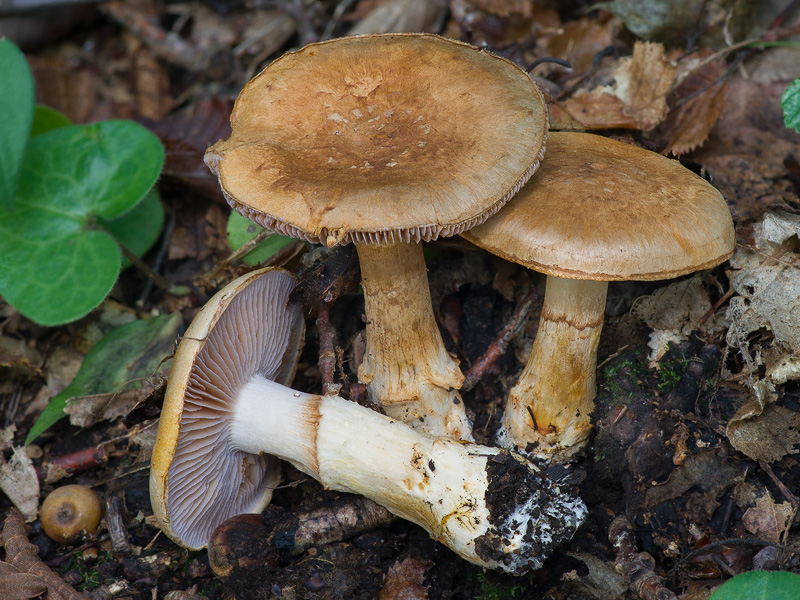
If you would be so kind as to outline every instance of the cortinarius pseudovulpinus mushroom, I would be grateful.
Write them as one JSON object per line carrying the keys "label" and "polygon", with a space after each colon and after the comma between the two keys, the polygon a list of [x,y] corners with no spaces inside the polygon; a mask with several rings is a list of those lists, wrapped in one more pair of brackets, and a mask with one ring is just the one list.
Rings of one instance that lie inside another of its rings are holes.
{"label": "cortinarius pseudovulpinus mushroom", "polygon": [[401,422],[345,399],[297,392],[273,379],[287,380],[302,324],[299,307],[286,304],[295,279],[283,270],[264,269],[239,278],[215,295],[197,316],[183,338],[174,358],[151,466],[151,496],[154,512],[167,536],[193,550],[206,546],[215,528],[234,514],[262,510],[277,479],[270,467],[273,457],[284,459],[332,490],[361,494],[426,529],[431,536],[474,564],[518,574],[538,567],[555,545],[570,538],[587,513],[584,504],[558,487],[523,456],[507,451],[423,434]]}
{"label": "cortinarius pseudovulpinus mushroom", "polygon": [[367,385],[369,397],[391,415],[432,434],[471,439],[471,427],[458,391],[464,378],[456,362],[445,349],[433,312],[421,242],[459,233],[492,216],[532,175],[543,153],[548,120],[543,97],[528,75],[511,62],[466,44],[427,34],[389,34],[350,37],[311,45],[275,60],[242,90],[231,116],[232,135],[208,149],[205,161],[217,175],[226,198],[235,209],[258,224],[301,239],[327,245],[355,242],[361,266],[365,302],[367,351],[358,376]]}
{"label": "cortinarius pseudovulpinus mushroom", "polygon": [[538,332],[526,367],[510,393],[497,441],[503,446],[520,448],[542,458],[564,463],[583,447],[591,428],[590,420],[595,394],[596,351],[603,322],[608,281],[670,279],[717,265],[731,256],[734,248],[734,230],[731,215],[723,196],[712,186],[674,160],[640,148],[595,135],[570,132],[550,132],[547,159],[533,178],[500,212],[485,223],[462,234],[467,240],[499,256],[548,275]]}

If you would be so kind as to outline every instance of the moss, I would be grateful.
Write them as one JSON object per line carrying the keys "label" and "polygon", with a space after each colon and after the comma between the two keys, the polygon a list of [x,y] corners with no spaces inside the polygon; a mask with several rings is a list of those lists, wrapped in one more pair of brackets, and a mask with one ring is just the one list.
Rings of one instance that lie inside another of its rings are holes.
{"label": "moss", "polygon": [[675,387],[686,372],[689,363],[688,359],[681,357],[669,357],[662,360],[659,364],[657,386],[661,393],[670,391]]}
{"label": "moss", "polygon": [[492,581],[490,576],[485,573],[478,573],[477,577],[480,587],[480,591],[475,600],[512,600],[521,597],[526,590],[528,586],[516,582],[510,583],[506,583],[500,580]]}
{"label": "moss", "polygon": [[639,354],[636,349],[632,349],[614,358],[608,363],[600,368],[598,376],[598,401],[602,402],[606,411],[613,407],[621,404],[626,405],[631,401],[635,391],[641,387],[643,374],[647,371],[639,358]]}

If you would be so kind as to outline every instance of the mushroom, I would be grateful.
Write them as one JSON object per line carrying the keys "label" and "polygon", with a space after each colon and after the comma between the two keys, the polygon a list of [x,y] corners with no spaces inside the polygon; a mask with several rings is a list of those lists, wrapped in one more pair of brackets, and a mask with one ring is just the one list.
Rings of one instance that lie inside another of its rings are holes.
{"label": "mushroom", "polygon": [[542,95],[527,74],[511,62],[466,44],[428,34],[388,34],[359,36],[312,44],[276,60],[244,87],[231,114],[232,136],[208,149],[204,160],[218,177],[224,195],[233,208],[260,225],[300,239],[330,246],[355,242],[361,266],[365,305],[367,351],[358,373],[372,400],[391,416],[408,422],[428,433],[472,440],[471,427],[458,391],[464,378],[456,362],[446,351],[433,312],[421,242],[457,234],[494,214],[531,176],[543,155],[548,116]]}
{"label": "mushroom", "polygon": [[104,513],[103,503],[95,492],[86,486],[75,484],[58,487],[47,496],[42,504],[40,518],[45,533],[52,540],[62,544],[73,544],[88,535],[94,534],[97,530]]}
{"label": "mushroom", "polygon": [[548,156],[539,172],[498,214],[484,224],[461,235],[489,252],[547,275],[545,296],[538,329],[527,365],[509,395],[497,441],[504,447],[515,447],[554,462],[567,462],[585,443],[591,429],[590,419],[595,393],[596,352],[603,322],[608,281],[670,279],[716,265],[730,257],[734,248],[734,230],[730,212],[722,195],[711,185],[675,161],[655,153],[600,136],[571,132],[551,132],[548,138]]}
{"label": "mushroom", "polygon": [[431,536],[475,564],[516,573],[539,567],[553,546],[570,538],[587,513],[583,502],[564,491],[523,456],[506,451],[424,434],[399,421],[336,396],[322,396],[295,391],[276,380],[275,374],[287,374],[302,325],[299,308],[286,302],[295,280],[287,271],[264,268],[236,280],[215,295],[193,320],[175,354],[151,465],[151,496],[154,512],[164,532],[179,545],[196,550],[207,545],[216,527],[235,514],[261,511],[275,478],[264,479],[264,469],[276,457],[287,461],[331,490],[360,494],[426,529]]}

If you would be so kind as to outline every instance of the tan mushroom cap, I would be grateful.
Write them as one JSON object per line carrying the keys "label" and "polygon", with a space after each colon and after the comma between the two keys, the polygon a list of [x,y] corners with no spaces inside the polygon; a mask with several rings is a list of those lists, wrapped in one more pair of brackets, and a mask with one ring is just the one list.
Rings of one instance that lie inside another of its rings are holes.
{"label": "tan mushroom cap", "polygon": [[268,503],[279,478],[279,461],[267,455],[255,456],[232,448],[228,428],[239,390],[256,373],[286,385],[293,378],[302,343],[304,326],[300,308],[286,303],[296,281],[290,273],[276,269],[274,277],[262,277],[267,267],[242,276],[212,298],[187,329],[175,355],[163,406],[151,464],[150,491],[153,510],[166,534],[182,546],[193,549],[204,548],[218,524],[237,514],[261,511]]}
{"label": "tan mushroom cap", "polygon": [[390,34],[349,37],[311,45],[277,59],[243,88],[231,116],[232,136],[212,146],[206,153],[206,163],[218,175],[223,192],[234,208],[257,223],[295,237],[329,245],[355,241],[428,240],[455,234],[491,216],[529,179],[542,155],[547,131],[547,115],[543,97],[528,75],[510,61],[460,42],[429,34]]}
{"label": "tan mushroom cap", "polygon": [[734,230],[731,215],[724,198],[713,186],[678,163],[659,154],[596,135],[570,132],[551,132],[548,138],[547,158],[531,181],[491,220],[462,234],[468,240],[493,253],[543,273],[566,278],[604,281],[667,279],[714,266],[730,257],[734,249]]}

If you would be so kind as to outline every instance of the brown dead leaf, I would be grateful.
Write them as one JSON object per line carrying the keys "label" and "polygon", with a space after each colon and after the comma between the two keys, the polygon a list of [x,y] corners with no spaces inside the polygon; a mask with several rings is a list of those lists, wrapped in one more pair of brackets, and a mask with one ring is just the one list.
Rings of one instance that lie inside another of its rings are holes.
{"label": "brown dead leaf", "polygon": [[758,537],[774,543],[779,543],[784,532],[791,524],[794,512],[789,502],[775,503],[768,490],[764,495],[757,499],[755,506],[748,509],[742,517],[742,522],[747,530]]}
{"label": "brown dead leaf", "polygon": [[670,343],[678,343],[687,339],[688,335],[698,327],[703,316],[707,314],[712,305],[700,275],[696,275],[688,279],[679,281],[658,289],[653,294],[637,299],[632,308],[632,314],[644,320],[649,327],[653,328],[648,344],[651,349],[649,357],[651,368],[658,368],[658,362],[668,350]]}
{"label": "brown dead leaf", "polygon": [[718,506],[718,499],[730,486],[734,485],[740,474],[740,466],[739,462],[718,452],[714,449],[705,449],[690,457],[681,465],[674,469],[665,483],[656,485],[646,490],[644,506],[651,508],[665,501],[672,500],[683,495],[692,488],[696,487],[703,492],[702,504],[706,515],[709,519]]}
{"label": "brown dead leaf", "polygon": [[540,55],[560,58],[571,62],[574,73],[581,74],[587,72],[592,65],[596,55],[612,44],[618,28],[618,21],[607,19],[603,20],[583,18],[564,23],[560,28],[552,30],[551,35],[540,36],[537,43]]}
{"label": "brown dead leaf", "polygon": [[385,0],[377,2],[370,0],[362,0],[357,10],[364,11],[364,16],[349,30],[348,35],[399,32],[422,32],[431,31],[433,25],[441,20],[442,13],[445,9],[445,3],[441,0]]}
{"label": "brown dead leaf", "polygon": [[23,373],[29,376],[39,374],[43,361],[41,354],[22,340],[0,335],[0,368],[8,368],[18,372]]}
{"label": "brown dead leaf", "polygon": [[548,104],[549,126],[551,130],[572,131],[578,131],[587,129],[586,125],[575,118],[560,104],[556,102],[552,102]]}
{"label": "brown dead leaf", "polygon": [[800,444],[800,414],[784,407],[773,405],[777,398],[773,384],[762,380],[754,384],[751,400],[743,405],[729,422],[726,428],[726,435],[735,449],[756,460],[762,460],[769,463],[779,460],[788,454],[794,454],[800,451],[793,446]]}
{"label": "brown dead leaf", "polygon": [[14,447],[12,456],[8,462],[0,455],[0,488],[8,498],[21,512],[26,522],[31,522],[35,520],[38,514],[39,500],[39,480],[31,460],[27,455],[24,448]]}
{"label": "brown dead leaf", "polygon": [[632,309],[633,314],[644,320],[651,328],[661,330],[675,330],[686,336],[697,327],[701,319],[712,306],[707,292],[699,275],[691,277],[658,289],[653,294],[639,298],[634,305]]}
{"label": "brown dead leaf", "polygon": [[616,600],[624,597],[629,588],[623,577],[616,570],[613,561],[604,561],[594,555],[581,553],[569,553],[570,557],[580,560],[588,570],[587,574],[578,575],[574,570],[562,575],[562,580],[571,594],[567,597],[590,598],[594,600]]}
{"label": "brown dead leaf", "polygon": [[731,259],[731,265],[735,268],[730,282],[737,295],[731,299],[726,313],[731,322],[726,341],[733,347],[749,353],[748,335],[763,328],[771,332],[780,346],[788,353],[800,347],[800,254],[791,251],[791,238],[784,243],[762,239],[759,231],[766,227],[772,229],[777,236],[779,228],[788,231],[790,237],[800,233],[800,219],[796,215],[775,211],[766,211],[752,229],[756,237],[753,246],[740,245]]}
{"label": "brown dead leaf", "polygon": [[5,600],[31,600],[39,597],[48,591],[47,585],[37,576],[27,573],[20,572],[16,567],[10,564],[0,561],[0,596]]}
{"label": "brown dead leaf", "polygon": [[735,73],[728,81],[727,107],[722,117],[712,129],[708,139],[691,157],[707,169],[715,185],[723,194],[737,215],[743,217],[757,217],[770,207],[796,210],[800,204],[788,165],[800,163],[800,134],[785,127],[781,106],[781,94],[798,73],[797,66],[800,62],[800,48],[778,48],[766,51],[747,63],[747,77]]}
{"label": "brown dead leaf", "polygon": [[68,400],[64,411],[70,418],[70,424],[80,427],[88,427],[102,420],[111,421],[128,414],[138,403],[142,401],[154,390],[154,386],[146,382],[140,389],[130,389],[112,393],[75,397]]}
{"label": "brown dead leaf", "polygon": [[[727,96],[727,83],[721,79],[727,68],[722,60],[716,60],[689,74],[670,96],[670,102],[674,107],[659,128],[668,140],[663,154],[680,155],[695,149],[705,142],[713,126],[721,117],[725,109]],[[680,71],[684,72],[691,69],[711,51],[698,53],[680,62]]]}
{"label": "brown dead leaf", "polygon": [[624,113],[625,106],[622,99],[599,88],[595,90],[579,92],[562,102],[562,107],[570,118],[578,122],[585,128],[590,130],[595,129],[618,128],[633,129],[637,128],[636,119]]}
{"label": "brown dead leaf", "polygon": [[131,116],[130,106],[113,102],[104,97],[104,86],[101,75],[83,60],[85,53],[79,48],[70,44],[65,44],[58,49],[58,53],[47,56],[29,56],[28,59],[36,81],[36,100],[63,113],[75,123],[83,123],[112,118],[123,118]]}
{"label": "brown dead leaf", "polygon": [[473,0],[473,4],[476,9],[501,17],[508,17],[512,16],[525,19],[533,17],[534,11],[534,0]]}
{"label": "brown dead leaf", "polygon": [[173,100],[169,92],[169,79],[166,69],[163,64],[158,61],[150,50],[138,39],[129,34],[125,38],[130,48],[133,87],[138,109],[138,114],[142,117],[160,121],[172,108]]}
{"label": "brown dead leaf", "polygon": [[165,161],[163,175],[168,181],[179,184],[221,204],[226,204],[216,177],[212,174],[203,162],[204,153],[210,145],[230,135],[229,117],[233,106],[232,100],[217,97],[199,100],[186,109],[172,113],[162,121],[145,122],[160,139],[165,148]]}
{"label": "brown dead leaf", "polygon": [[655,127],[666,116],[668,109],[665,97],[673,82],[677,68],[665,55],[664,48],[661,44],[638,42],[634,45],[632,58],[622,61],[615,75],[614,94],[621,98],[625,106],[624,113],[635,118],[639,129],[647,131]]}
{"label": "brown dead leaf", "polygon": [[383,584],[377,600],[428,600],[427,587],[422,585],[427,571],[432,565],[429,561],[425,561],[415,557],[409,557],[400,562],[395,562],[384,576]]}
{"label": "brown dead leaf", "polygon": [[611,74],[612,81],[608,84],[599,86],[591,90],[578,92],[564,102],[563,106],[571,116],[591,129],[602,128],[629,128],[647,131],[657,126],[668,113],[666,96],[674,80],[677,68],[666,56],[662,45],[644,42],[636,42],[632,56],[620,59]]}

